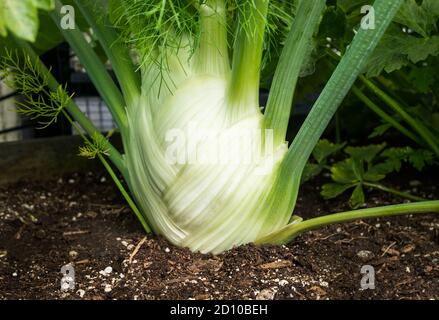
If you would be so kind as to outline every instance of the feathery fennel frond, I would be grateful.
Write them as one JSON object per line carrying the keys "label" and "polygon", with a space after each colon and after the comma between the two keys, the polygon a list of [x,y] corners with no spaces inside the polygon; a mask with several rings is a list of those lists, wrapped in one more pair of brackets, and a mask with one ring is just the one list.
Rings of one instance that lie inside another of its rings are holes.
{"label": "feathery fennel frond", "polygon": [[55,91],[48,88],[50,73],[50,69],[46,72],[34,64],[29,56],[24,54],[22,55],[17,51],[14,52],[6,50],[4,55],[0,59],[0,77],[4,77],[7,85],[16,90],[25,97],[24,101],[16,101],[17,112],[26,115],[33,120],[38,120],[41,130],[56,122],[59,115],[69,104],[73,96],[68,94],[66,90],[66,86],[59,85]]}
{"label": "feathery fennel frond", "polygon": [[[194,49],[198,31],[196,1],[180,0],[151,0],[147,1],[133,0],[119,0],[119,6],[112,12],[116,18],[116,26],[120,28],[128,42],[134,45],[140,57],[140,64],[155,62],[163,66],[166,61],[162,59],[161,52],[171,49]],[[194,39],[192,43],[183,41],[185,37]]]}
{"label": "feathery fennel frond", "polygon": [[101,135],[94,135],[91,140],[87,139],[84,146],[79,147],[79,155],[83,157],[85,157],[89,159],[94,159],[99,155],[104,155],[108,156],[109,153],[108,142],[107,138]]}
{"label": "feathery fennel frond", "polygon": [[[255,32],[253,21],[259,18],[249,14],[247,9],[249,5],[257,8],[257,0],[150,0],[146,1],[140,0],[119,0],[112,13],[117,27],[121,30],[126,41],[135,47],[139,55],[140,65],[147,64],[157,64],[162,70],[167,71],[167,53],[172,52],[177,55],[180,49],[190,52],[189,57],[190,59],[200,43],[200,36],[203,31],[200,27],[200,9],[202,5],[212,6],[216,2],[220,2],[225,6],[227,15],[227,22],[224,27],[229,35],[228,46],[231,47],[236,40],[238,34],[242,31],[246,33],[251,37]],[[280,49],[284,39],[290,28],[297,1],[271,0],[269,4],[268,13],[266,20],[266,40],[265,51],[268,57],[271,51]]]}
{"label": "feathery fennel frond", "polygon": [[19,93],[26,95],[40,93],[48,84],[48,78],[49,74],[42,73],[40,69],[34,65],[29,57],[25,55],[20,55],[18,51],[4,49],[4,55],[0,57],[0,78],[4,78],[6,85],[19,91]]}

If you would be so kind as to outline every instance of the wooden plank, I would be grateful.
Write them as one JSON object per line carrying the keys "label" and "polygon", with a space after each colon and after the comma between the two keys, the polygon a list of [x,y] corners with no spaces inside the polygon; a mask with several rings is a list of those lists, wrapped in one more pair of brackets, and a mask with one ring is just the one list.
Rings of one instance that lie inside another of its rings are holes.
{"label": "wooden plank", "polygon": [[78,156],[79,148],[83,143],[79,136],[64,136],[60,137],[48,138],[2,143],[0,143],[0,184],[11,183],[24,179],[35,180],[40,180],[55,179],[64,174],[76,172],[81,172],[93,170],[98,170],[101,168],[99,160],[91,160]]}

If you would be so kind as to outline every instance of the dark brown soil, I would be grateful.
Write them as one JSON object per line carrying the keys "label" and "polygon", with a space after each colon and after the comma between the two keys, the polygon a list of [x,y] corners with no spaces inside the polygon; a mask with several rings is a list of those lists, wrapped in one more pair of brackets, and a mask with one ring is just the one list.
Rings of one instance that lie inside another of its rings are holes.
{"label": "dark brown soil", "polygon": [[[107,177],[87,174],[65,177],[42,183],[26,182],[0,187],[0,299],[228,299],[439,299],[439,217],[433,214],[361,221],[328,227],[306,234],[287,246],[272,246],[258,247],[251,245],[240,247],[218,256],[196,254],[173,246],[163,239],[145,235],[133,215]],[[296,214],[307,217],[346,209],[346,198],[324,202],[318,194],[319,181],[306,184],[302,189]],[[438,172],[427,172],[422,177],[415,173],[391,178],[388,184],[429,197],[439,199],[439,191],[434,183],[439,180]],[[71,262],[75,269],[76,285],[75,290],[64,292],[60,290],[61,267]],[[375,289],[360,290],[361,267],[366,264],[374,266],[376,275]],[[401,202],[401,200],[382,193],[369,192],[368,203],[372,206]]]}

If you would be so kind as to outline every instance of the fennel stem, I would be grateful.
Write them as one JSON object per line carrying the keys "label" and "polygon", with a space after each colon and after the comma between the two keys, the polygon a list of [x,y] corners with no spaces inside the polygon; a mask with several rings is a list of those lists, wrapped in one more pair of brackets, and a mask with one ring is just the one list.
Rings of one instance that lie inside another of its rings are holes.
{"label": "fennel stem", "polygon": [[404,110],[399,103],[382,90],[370,80],[363,76],[359,76],[360,80],[375,94],[392,109],[404,119],[422,138],[425,142],[435,153],[439,158],[439,145],[437,140],[429,130],[421,123]]}
{"label": "fennel stem", "polygon": [[[147,234],[152,232],[145,218],[141,213],[129,194],[124,187],[122,183],[113,169],[105,158],[101,153],[98,153],[97,156],[105,168],[121,193],[125,200],[133,211],[136,216]],[[85,136],[80,129],[69,115],[64,109],[63,114],[70,123],[81,137],[84,141],[91,144],[90,139]]]}
{"label": "fennel stem", "polygon": [[137,74],[128,49],[123,45],[122,45],[120,37],[107,19],[101,18],[97,16],[94,6],[100,5],[99,9],[103,10],[103,7],[97,2],[91,5],[88,0],[74,0],[76,4],[87,21],[92,28],[96,37],[102,46],[109,60],[116,75],[124,96],[127,103],[127,107],[131,107],[137,100],[140,94],[140,76]]}
{"label": "fennel stem", "polygon": [[58,27],[63,36],[73,49],[86,69],[92,81],[99,93],[106,103],[116,122],[122,134],[125,135],[128,122],[125,110],[126,103],[120,91],[113,81],[97,55],[86,40],[79,29],[65,30],[60,25],[61,18],[60,9],[62,7],[62,3],[58,0],[56,0],[56,8],[49,13],[52,19]]}
{"label": "fennel stem", "polygon": [[392,205],[381,207],[362,209],[326,215],[319,217],[310,219],[300,222],[294,222],[284,227],[277,231],[262,237],[256,241],[256,244],[284,244],[291,241],[305,232],[317,229],[329,225],[351,221],[359,219],[374,218],[387,217],[407,214],[430,213],[439,213],[439,200],[427,201],[405,204]]}
{"label": "fennel stem", "polygon": [[250,111],[255,111],[248,108],[256,107],[259,112],[259,92],[260,78],[264,41],[264,34],[266,29],[269,0],[253,0],[243,4],[244,8],[239,18],[238,36],[234,43],[233,54],[232,73],[228,91],[228,105],[233,116],[238,119]]}

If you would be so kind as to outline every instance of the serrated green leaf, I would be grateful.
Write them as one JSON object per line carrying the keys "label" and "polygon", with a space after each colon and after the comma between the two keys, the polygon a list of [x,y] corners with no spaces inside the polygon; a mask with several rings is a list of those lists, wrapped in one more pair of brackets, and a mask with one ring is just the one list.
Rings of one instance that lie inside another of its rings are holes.
{"label": "serrated green leaf", "polygon": [[428,164],[432,164],[434,160],[434,154],[431,152],[427,150],[419,150],[416,152],[414,152],[410,154],[408,160],[413,166],[415,168],[420,171],[422,171],[424,167]]}
{"label": "serrated green leaf", "polygon": [[319,141],[315,148],[313,152],[313,156],[318,163],[322,163],[325,160],[330,156],[334,154],[344,147],[345,144],[335,144],[325,139]]}
{"label": "serrated green leaf", "polygon": [[336,197],[340,195],[346,191],[347,190],[355,186],[355,184],[345,184],[331,183],[327,183],[322,186],[322,188],[321,195],[326,199],[331,199]]}
{"label": "serrated green leaf", "polygon": [[351,158],[338,162],[331,167],[331,171],[332,175],[331,176],[334,181],[343,184],[350,184],[355,183],[361,180],[361,175],[358,169],[357,164],[355,160]]}
{"label": "serrated green leaf", "polygon": [[373,132],[367,137],[371,138],[378,137],[383,135],[386,132],[393,126],[387,123],[384,123],[374,128]]}
{"label": "serrated green leaf", "polygon": [[322,39],[330,38],[333,39],[341,39],[345,36],[347,23],[346,19],[346,15],[342,8],[338,6],[329,6],[326,10],[323,17],[319,27],[318,37]]}
{"label": "serrated green leaf", "polygon": [[390,165],[386,163],[380,163],[382,164],[375,165],[370,168],[364,175],[363,178],[365,181],[372,182],[376,182],[381,180],[384,179],[389,172],[393,171],[393,166]]}
{"label": "serrated green leaf", "polygon": [[395,22],[399,23],[406,26],[417,33],[425,38],[429,37],[432,31],[435,31],[436,27],[435,5],[430,1],[424,1],[420,4],[417,3],[416,0],[406,0],[395,17]]}
{"label": "serrated green leaf", "polygon": [[421,93],[426,93],[430,91],[432,87],[439,78],[437,73],[431,71],[431,66],[425,67],[421,67],[413,66],[410,70],[408,74],[408,78],[410,82],[414,85],[415,89]]}
{"label": "serrated green leaf", "polygon": [[355,209],[359,207],[365,203],[365,197],[362,185],[360,184],[356,186],[349,200],[349,203],[352,208]]}
{"label": "serrated green leaf", "polygon": [[409,147],[404,147],[402,148],[390,148],[384,151],[382,154],[383,157],[387,158],[384,163],[390,167],[392,164],[396,171],[399,171],[402,162],[406,162],[411,164],[415,168],[420,171],[427,165],[433,164],[435,158],[433,153],[428,150],[418,149],[420,150],[415,150]]}
{"label": "serrated green leaf", "polygon": [[426,39],[417,37],[402,33],[402,31],[389,28],[390,30],[382,39],[368,62],[366,69],[365,69],[367,77],[373,77],[379,75],[383,70],[390,73],[412,63],[417,63],[426,59],[430,56],[435,56],[439,55],[439,36],[436,35]]}
{"label": "serrated green leaf", "polygon": [[[435,0],[424,0],[421,2],[414,0],[406,0],[394,20],[395,22],[387,30],[369,61],[365,71],[368,77],[374,77],[385,71],[388,73],[392,72],[410,64],[426,60],[430,56],[435,56],[439,55],[439,38],[437,24],[439,17],[439,1]],[[402,31],[403,26],[406,32]]]}
{"label": "serrated green leaf", "polygon": [[306,182],[310,180],[318,175],[322,172],[323,168],[323,166],[319,164],[309,163],[307,163],[304,169],[302,176],[302,183]]}
{"label": "serrated green leaf", "polygon": [[344,151],[348,154],[353,158],[360,161],[366,161],[367,163],[371,163],[380,152],[386,147],[385,143],[377,145],[372,145],[361,147],[347,147]]}

